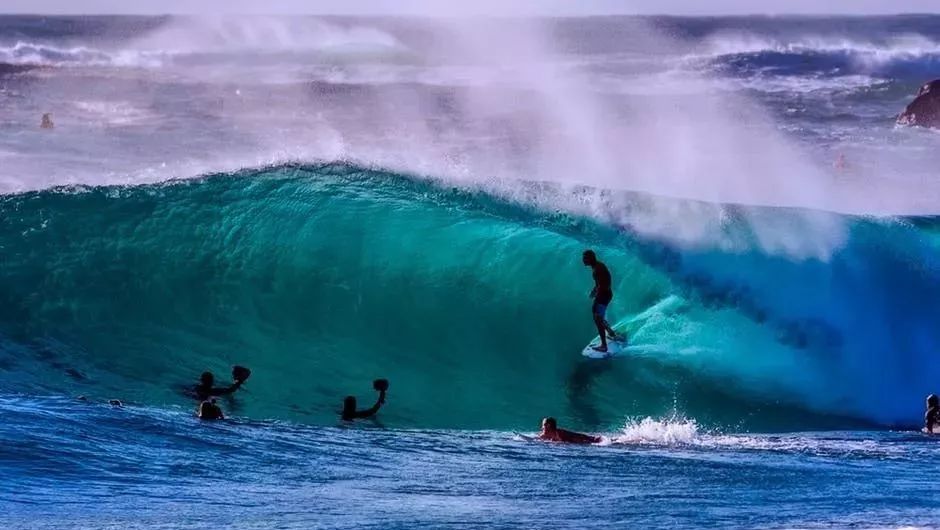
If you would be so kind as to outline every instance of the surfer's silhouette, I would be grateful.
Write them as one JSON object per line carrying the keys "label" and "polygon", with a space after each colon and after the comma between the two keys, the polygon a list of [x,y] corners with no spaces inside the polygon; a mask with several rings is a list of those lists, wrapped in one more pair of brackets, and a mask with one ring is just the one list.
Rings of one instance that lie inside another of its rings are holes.
{"label": "surfer's silhouette", "polygon": [[604,263],[598,260],[593,250],[584,250],[582,257],[583,264],[591,268],[595,284],[590,295],[593,300],[592,307],[592,315],[599,334],[601,345],[592,347],[595,351],[604,352],[608,351],[607,341],[608,337],[612,340],[624,340],[610,326],[606,320],[606,311],[613,298],[612,285],[612,279],[609,270]]}

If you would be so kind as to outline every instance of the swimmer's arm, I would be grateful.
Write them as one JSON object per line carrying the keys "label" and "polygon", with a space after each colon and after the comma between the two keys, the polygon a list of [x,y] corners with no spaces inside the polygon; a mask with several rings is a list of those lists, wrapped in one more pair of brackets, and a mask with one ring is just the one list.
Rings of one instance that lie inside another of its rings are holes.
{"label": "swimmer's arm", "polygon": [[212,388],[210,392],[211,396],[218,396],[231,394],[238,390],[243,382],[237,381],[228,387],[221,388]]}
{"label": "swimmer's arm", "polygon": [[381,392],[377,401],[371,408],[364,410],[360,411],[356,411],[356,418],[366,418],[374,415],[378,412],[381,407],[385,402],[385,391]]}
{"label": "swimmer's arm", "polygon": [[575,432],[558,429],[563,441],[570,443],[586,444],[599,443],[601,438],[593,436]]}

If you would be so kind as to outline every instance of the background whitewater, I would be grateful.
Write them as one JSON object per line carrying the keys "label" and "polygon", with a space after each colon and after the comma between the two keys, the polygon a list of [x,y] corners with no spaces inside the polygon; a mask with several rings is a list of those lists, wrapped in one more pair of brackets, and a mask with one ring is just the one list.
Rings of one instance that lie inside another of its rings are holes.
{"label": "background whitewater", "polygon": [[[327,19],[3,19],[0,31],[0,89],[4,251],[4,386],[11,391],[113,394],[150,403],[180,403],[174,389],[207,366],[222,372],[230,362],[246,362],[260,370],[243,414],[327,421],[337,397],[378,371],[401,383],[393,425],[520,427],[545,407],[580,425],[617,424],[625,414],[685,414],[709,425],[769,429],[913,422],[935,373],[929,360],[934,348],[935,239],[931,219],[866,219],[819,212],[934,213],[940,203],[931,177],[936,158],[932,132],[894,129],[892,117],[937,64],[936,17],[873,19],[610,19],[478,22]],[[577,313],[585,303],[577,252],[598,245],[619,272],[618,308],[638,334],[638,354],[628,364],[584,365],[574,355],[591,333]],[[35,128],[41,112],[54,112],[55,132]],[[846,154],[849,170],[831,168],[838,154]],[[479,409],[500,411],[482,419]]]}
{"label": "background whitewater", "polygon": [[[0,99],[6,134],[0,147],[5,171],[0,188],[8,192],[66,184],[141,183],[293,161],[344,160],[418,174],[477,182],[494,178],[586,184],[605,189],[630,189],[713,201],[793,205],[859,213],[933,213],[940,202],[929,168],[935,164],[932,135],[894,129],[892,118],[937,66],[939,37],[933,16],[862,18],[565,19],[552,21],[296,18],[5,18],[0,33],[0,62],[5,73]],[[53,112],[62,132],[51,137],[30,127],[42,112]],[[830,171],[838,154],[846,155],[851,172]]]}

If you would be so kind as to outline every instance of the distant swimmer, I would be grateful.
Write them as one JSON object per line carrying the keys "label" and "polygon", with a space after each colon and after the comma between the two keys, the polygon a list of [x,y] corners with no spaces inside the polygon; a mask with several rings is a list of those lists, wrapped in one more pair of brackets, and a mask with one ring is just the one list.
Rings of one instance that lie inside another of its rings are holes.
{"label": "distant swimmer", "polygon": [[220,407],[216,404],[216,400],[214,398],[210,398],[201,403],[197,413],[198,418],[202,420],[220,420],[225,419],[224,415]]}
{"label": "distant swimmer", "polygon": [[542,429],[539,435],[539,439],[547,441],[568,443],[581,444],[589,444],[598,443],[602,440],[600,437],[569,431],[557,428],[557,422],[555,418],[551,417],[545,417],[542,422]]}
{"label": "distant swimmer", "polygon": [[51,118],[51,113],[45,113],[42,115],[40,127],[43,129],[53,129],[54,125]]}
{"label": "distant swimmer", "polygon": [[240,366],[234,366],[232,373],[234,383],[227,387],[214,387],[214,375],[210,372],[204,372],[201,376],[200,381],[193,389],[192,393],[195,398],[201,401],[205,401],[212,397],[231,394],[238,390],[251,374],[250,370]]}
{"label": "distant swimmer", "polygon": [[590,294],[593,300],[592,313],[599,335],[601,344],[592,348],[600,352],[607,352],[607,339],[619,341],[626,339],[618,335],[609,325],[606,320],[606,311],[613,298],[611,274],[605,264],[598,260],[593,250],[585,250],[582,256],[582,260],[585,265],[592,268],[595,285]]}
{"label": "distant swimmer", "polygon": [[936,433],[940,434],[940,398],[936,395],[932,394],[926,397],[926,405],[927,409],[925,415],[925,432],[932,434]]}
{"label": "distant swimmer", "polygon": [[375,415],[385,403],[386,393],[388,389],[388,381],[384,379],[378,379],[373,382],[373,388],[380,393],[377,401],[371,408],[363,410],[357,410],[357,399],[353,396],[348,396],[344,399],[343,408],[341,415],[343,421],[351,421],[358,419],[367,418]]}
{"label": "distant swimmer", "polygon": [[848,169],[848,165],[846,157],[843,153],[839,153],[833,165],[834,168],[839,171],[844,171]]}

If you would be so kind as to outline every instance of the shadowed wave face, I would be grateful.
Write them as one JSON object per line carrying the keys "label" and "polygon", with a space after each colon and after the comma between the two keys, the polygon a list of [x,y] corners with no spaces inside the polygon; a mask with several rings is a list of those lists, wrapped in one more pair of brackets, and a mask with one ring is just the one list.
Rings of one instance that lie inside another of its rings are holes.
{"label": "shadowed wave face", "polygon": [[[332,424],[347,393],[371,405],[373,377],[388,377],[392,387],[380,421],[398,427],[536,428],[540,416],[553,414],[564,423],[590,427],[618,424],[627,416],[678,414],[695,418],[701,425],[768,430],[917,422],[922,400],[940,374],[933,359],[940,339],[934,303],[940,293],[937,228],[933,219],[874,221],[839,216],[848,238],[828,259],[776,256],[754,246],[682,245],[645,235],[636,226],[613,226],[505,201],[492,194],[455,190],[405,176],[342,165],[278,167],[151,186],[57,189],[0,198],[0,243],[5,261],[0,292],[0,386],[7,391],[112,397],[155,405],[190,405],[178,390],[208,368],[224,381],[232,364],[250,365],[254,375],[235,401],[223,405],[234,414]],[[594,334],[589,312],[590,271],[580,264],[580,253],[592,246],[613,271],[615,296],[610,315],[633,337],[629,355],[601,362],[581,359],[580,351]],[[726,233],[753,234],[755,219],[784,231],[800,229],[801,211],[718,205]],[[675,202],[634,194],[620,197],[630,208],[651,201]]]}

